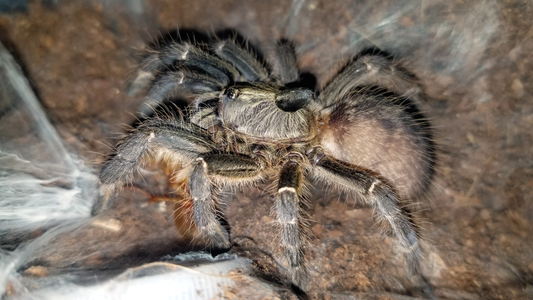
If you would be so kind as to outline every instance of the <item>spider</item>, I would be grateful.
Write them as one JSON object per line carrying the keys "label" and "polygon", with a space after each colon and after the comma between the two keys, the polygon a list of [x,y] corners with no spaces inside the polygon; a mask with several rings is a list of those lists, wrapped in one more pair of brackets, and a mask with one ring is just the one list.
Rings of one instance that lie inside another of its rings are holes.
{"label": "spider", "polygon": [[306,233],[303,206],[306,188],[310,183],[322,182],[372,206],[379,220],[384,222],[396,237],[411,272],[417,274],[422,249],[418,230],[404,202],[423,195],[430,184],[433,171],[433,149],[428,122],[421,117],[413,103],[425,97],[414,76],[391,58],[372,52],[360,54],[343,68],[319,93],[302,85],[294,47],[284,39],[277,44],[272,66],[267,68],[251,51],[232,40],[223,40],[204,45],[180,41],[151,50],[141,63],[134,85],[146,87],[148,100],[143,109],[144,114],[176,93],[186,93],[194,96],[194,100],[186,112],[166,117],[159,115],[145,120],[119,143],[114,154],[104,165],[99,176],[101,200],[95,207],[95,212],[107,207],[119,188],[130,179],[147,154],[178,163],[181,167],[175,176],[183,179],[192,203],[190,210],[197,230],[215,245],[224,248],[230,248],[230,237],[226,228],[220,223],[218,193],[228,187],[250,185],[273,177],[276,186],[274,209],[281,231],[281,245],[288,263],[288,279],[303,288],[308,276],[305,265]]}

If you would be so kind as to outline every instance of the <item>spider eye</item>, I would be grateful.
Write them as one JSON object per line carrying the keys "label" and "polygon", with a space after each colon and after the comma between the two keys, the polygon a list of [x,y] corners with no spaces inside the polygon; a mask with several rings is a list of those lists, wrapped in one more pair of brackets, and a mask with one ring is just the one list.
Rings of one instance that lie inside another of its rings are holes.
{"label": "spider eye", "polygon": [[226,91],[226,96],[231,100],[233,100],[237,98],[238,94],[238,90],[237,90],[234,88],[228,88]]}

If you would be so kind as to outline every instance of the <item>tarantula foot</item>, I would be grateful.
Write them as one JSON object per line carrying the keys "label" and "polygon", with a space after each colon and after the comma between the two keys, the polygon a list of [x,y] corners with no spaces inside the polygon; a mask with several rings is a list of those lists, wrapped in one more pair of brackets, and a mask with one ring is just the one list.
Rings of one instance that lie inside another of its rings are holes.
{"label": "tarantula foot", "polygon": [[292,267],[289,271],[290,277],[292,284],[296,286],[301,290],[305,292],[306,291],[307,291],[309,281],[309,277],[306,269],[303,265],[298,267]]}
{"label": "tarantula foot", "polygon": [[421,274],[420,269],[420,259],[421,253],[420,255],[421,250],[418,246],[413,248],[404,250],[404,256],[406,263],[408,273],[412,276],[417,276]]}
{"label": "tarantula foot", "polygon": [[219,227],[215,229],[210,229],[199,227],[200,230],[213,247],[224,249],[228,249],[232,246],[231,245],[229,238],[229,234],[226,229],[221,226],[217,226]]}

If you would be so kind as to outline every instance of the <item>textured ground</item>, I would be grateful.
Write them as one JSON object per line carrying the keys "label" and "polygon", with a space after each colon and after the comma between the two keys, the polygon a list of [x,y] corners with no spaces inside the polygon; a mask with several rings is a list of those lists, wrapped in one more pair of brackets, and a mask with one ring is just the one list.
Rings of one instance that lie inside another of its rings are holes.
{"label": "textured ground", "polygon": [[[529,237],[533,232],[533,135],[531,130],[533,123],[533,3],[526,1],[485,1],[469,4],[458,1],[389,1],[358,1],[348,4],[342,1],[192,1],[148,0],[141,6],[120,6],[61,1],[57,5],[32,3],[27,11],[0,15],[0,39],[22,64],[51,120],[71,147],[97,170],[117,133],[125,132],[120,123],[131,124],[143,97],[132,98],[125,95],[125,86],[144,43],[177,28],[210,34],[228,29],[236,30],[257,48],[266,52],[278,38],[287,37],[296,44],[302,70],[314,74],[320,87],[353,55],[365,47],[376,45],[403,59],[427,88],[430,99],[421,107],[434,125],[438,154],[438,173],[425,210],[421,212],[428,253],[424,263],[424,272],[437,297],[445,299],[533,299],[533,241]],[[311,227],[310,268],[312,278],[308,295],[312,299],[407,299],[411,297],[427,297],[419,281],[406,277],[401,259],[394,253],[394,239],[381,237],[372,219],[372,212],[367,206],[347,204],[339,197],[317,188],[310,202]],[[61,250],[44,250],[39,264],[48,266],[49,271],[78,267],[95,267],[153,260],[164,255],[189,249],[188,243],[179,239],[170,217],[173,207],[164,203],[148,204],[146,195],[134,189],[125,189],[116,208],[102,216],[102,227],[93,226],[55,241]],[[226,213],[237,246],[234,251],[255,259],[264,279],[277,279],[273,259],[279,259],[274,223],[270,211],[272,198],[259,187],[226,197],[231,204]]]}

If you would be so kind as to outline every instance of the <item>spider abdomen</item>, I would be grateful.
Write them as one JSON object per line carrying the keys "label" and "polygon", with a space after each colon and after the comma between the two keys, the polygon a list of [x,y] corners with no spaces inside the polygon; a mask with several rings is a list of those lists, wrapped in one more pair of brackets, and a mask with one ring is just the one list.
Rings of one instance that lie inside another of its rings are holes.
{"label": "spider abdomen", "polygon": [[386,95],[374,94],[370,96],[363,93],[352,93],[337,102],[335,106],[327,109],[329,117],[324,120],[324,124],[320,131],[321,144],[331,155],[340,160],[378,172],[383,177],[395,188],[402,198],[416,198],[425,192],[430,181],[432,173],[432,144],[427,127],[423,121],[417,119],[417,112],[410,112],[407,100],[390,94]]}

